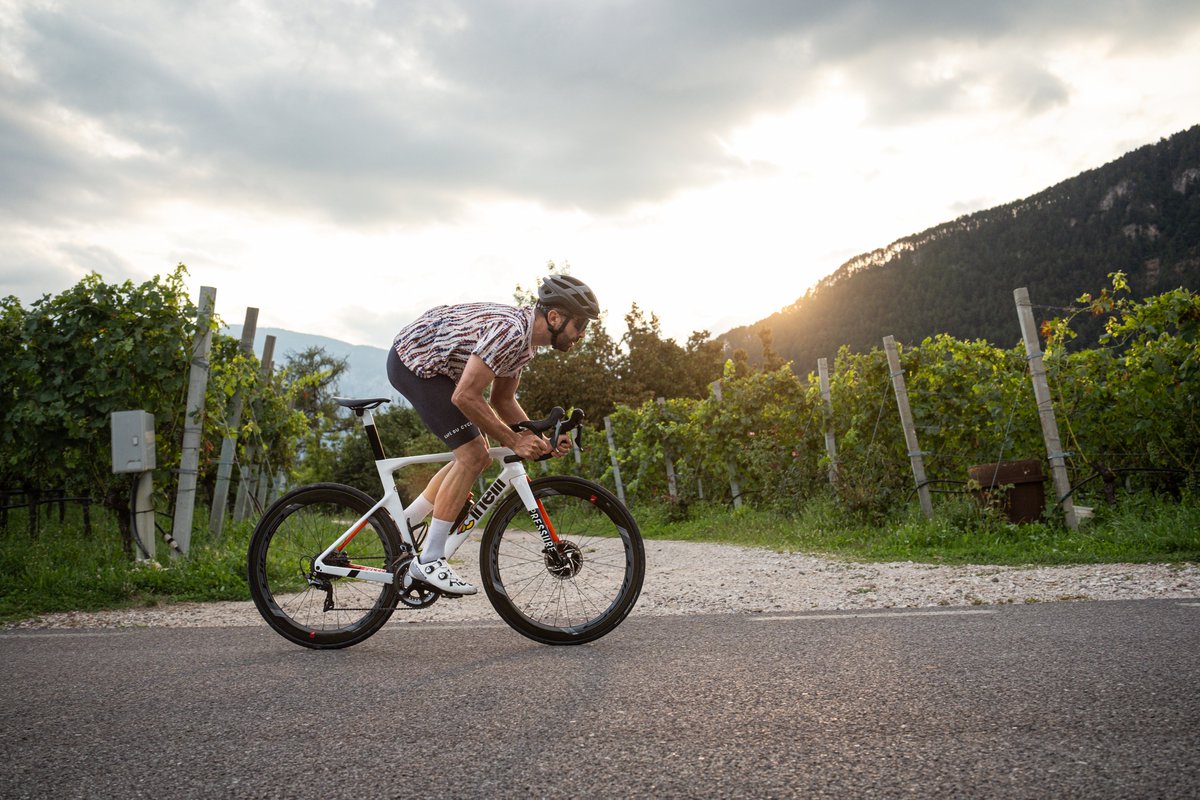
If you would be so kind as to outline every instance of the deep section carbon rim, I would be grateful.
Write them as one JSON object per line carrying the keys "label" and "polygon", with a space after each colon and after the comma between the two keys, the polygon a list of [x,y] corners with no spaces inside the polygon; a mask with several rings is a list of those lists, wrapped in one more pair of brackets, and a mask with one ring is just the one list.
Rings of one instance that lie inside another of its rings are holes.
{"label": "deep section carbon rim", "polygon": [[614,629],[634,606],[641,589],[645,567],[644,549],[635,520],[618,500],[600,486],[578,478],[559,476],[533,480],[532,489],[562,544],[559,548],[547,548],[533,520],[515,494],[496,511],[484,536],[481,565],[486,593],[501,617],[522,634],[546,644],[578,644],[594,640]]}
{"label": "deep section carbon rim", "polygon": [[[249,551],[248,577],[252,595],[260,612],[272,628],[294,642],[313,648],[345,647],[360,642],[374,633],[387,621],[396,604],[396,587],[391,584],[314,573],[314,559],[373,506],[373,501],[359,490],[334,484],[321,484],[292,491],[273,505],[256,528]],[[377,511],[345,546],[327,562],[350,568],[390,569],[401,556],[398,536],[386,512]]]}

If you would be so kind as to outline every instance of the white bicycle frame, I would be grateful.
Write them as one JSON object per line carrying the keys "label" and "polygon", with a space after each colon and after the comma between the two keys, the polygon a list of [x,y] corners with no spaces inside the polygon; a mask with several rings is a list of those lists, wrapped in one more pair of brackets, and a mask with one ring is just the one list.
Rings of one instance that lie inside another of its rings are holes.
{"label": "white bicycle frame", "polygon": [[[342,550],[380,509],[385,509],[395,522],[405,544],[416,554],[415,542],[405,516],[405,509],[396,488],[395,472],[415,464],[446,463],[454,460],[453,453],[443,453],[377,460],[375,464],[385,495],[365,514],[357,520],[314,560],[313,571],[323,575],[347,577],[388,584],[394,582],[394,573],[390,570],[353,564],[349,567],[326,564],[325,559],[333,553]],[[520,460],[506,461],[515,452],[507,448],[489,448],[489,456],[503,465],[500,474],[470,508],[463,522],[448,538],[445,547],[445,555],[448,559],[467,540],[487,511],[514,489],[533,520],[539,534],[547,548],[555,546],[559,539],[544,514],[544,510],[534,496],[524,462]],[[364,409],[362,419],[364,427],[374,425],[371,409]]]}

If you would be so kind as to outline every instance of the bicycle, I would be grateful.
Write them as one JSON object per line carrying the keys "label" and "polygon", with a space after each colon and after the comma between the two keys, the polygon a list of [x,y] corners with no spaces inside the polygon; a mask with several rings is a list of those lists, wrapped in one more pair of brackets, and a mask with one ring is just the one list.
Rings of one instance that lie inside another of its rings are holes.
{"label": "bicycle", "polygon": [[[335,483],[318,483],[291,490],[270,506],[255,528],[248,550],[248,582],[255,605],[270,626],[291,642],[315,649],[344,648],[364,641],[378,631],[398,608],[425,609],[442,596],[436,589],[419,581],[405,587],[405,575],[423,540],[424,526],[408,526],[394,474],[411,465],[450,462],[452,452],[387,459],[371,411],[390,400],[335,398],[362,420],[384,493],[378,502],[357,488]],[[492,460],[501,463],[501,472],[476,501],[467,500],[444,549],[449,559],[492,511],[481,538],[480,571],[485,594],[500,617],[520,634],[547,645],[575,645],[594,641],[615,629],[634,607],[645,575],[645,553],[637,523],[624,505],[604,487],[587,479],[558,475],[530,479],[522,459],[507,448],[489,448]],[[583,413],[577,410],[569,417],[557,406],[547,418],[513,425],[559,442],[559,436],[575,430],[575,446],[581,446]]]}

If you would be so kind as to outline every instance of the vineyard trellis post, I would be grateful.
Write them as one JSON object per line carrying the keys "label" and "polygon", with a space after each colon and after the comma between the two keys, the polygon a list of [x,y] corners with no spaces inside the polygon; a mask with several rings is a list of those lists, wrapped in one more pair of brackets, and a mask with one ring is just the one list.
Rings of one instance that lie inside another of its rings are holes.
{"label": "vineyard trellis post", "polygon": [[827,454],[830,462],[829,471],[830,484],[836,484],[837,480],[838,465],[836,444],[834,431],[828,363],[826,358],[819,358],[818,363],[818,371],[820,390],[823,401],[825,428],[825,441]]}
{"label": "vineyard trellis post", "polygon": [[[735,508],[739,508],[743,505],[742,493],[734,459],[731,457],[726,460],[726,465],[733,502]],[[723,402],[723,394],[721,380],[711,383],[711,388],[714,399],[719,404]]]}
{"label": "vineyard trellis post", "polygon": [[1057,498],[1062,507],[1068,528],[1074,530],[1078,528],[1078,521],[1074,505],[1070,495],[1071,489],[1065,461],[1066,454],[1063,450],[1055,416],[1043,357],[1038,338],[1038,333],[1027,288],[1023,287],[1015,290],[1014,295],[1022,333],[1030,367],[1030,373]]}
{"label": "vineyard trellis post", "polygon": [[[218,541],[222,535],[227,510],[229,489],[236,450],[237,435],[243,410],[243,391],[239,388],[234,394],[229,406],[227,423],[229,431],[223,439],[219,459],[210,516],[210,532]],[[248,355],[252,354],[259,308],[247,307],[239,348],[242,353]]]}
{"label": "vineyard trellis post", "polygon": [[256,501],[257,508],[265,508],[267,504],[268,493],[272,485],[273,477],[270,463],[266,460],[264,452],[264,459],[258,470],[258,481],[255,495]]}
{"label": "vineyard trellis post", "polygon": [[[678,500],[678,495],[677,480],[673,460],[673,455],[669,446],[664,441],[663,448],[668,484],[668,491],[671,501],[674,502]],[[665,412],[666,402],[664,397],[658,397],[656,402]]]}
{"label": "vineyard trellis post", "polygon": [[606,435],[617,496],[624,506],[626,502],[623,484],[621,477],[616,447],[614,441],[613,429],[610,417],[606,416],[604,420]]}
{"label": "vineyard trellis post", "polygon": [[[244,520],[249,513],[249,507],[256,491],[257,477],[257,467],[254,461],[257,454],[255,446],[249,441],[244,451],[244,458],[239,470],[239,484],[235,502],[234,521],[239,522]],[[268,384],[273,368],[273,353],[277,337],[267,334],[264,343],[264,348],[260,366],[259,387],[260,391]]]}
{"label": "vineyard trellis post", "polygon": [[212,287],[201,287],[197,321],[197,330],[191,353],[191,364],[185,414],[183,439],[172,536],[177,544],[181,555],[186,556],[189,551],[199,464],[199,458],[209,366],[208,362],[212,339],[211,322],[215,304],[216,289]]}
{"label": "vineyard trellis post", "polygon": [[884,347],[886,352],[907,448],[910,459],[922,511],[926,517],[932,519],[933,514],[932,505],[923,462],[924,453],[920,450],[909,403],[905,379],[894,337],[890,335],[883,339]]}

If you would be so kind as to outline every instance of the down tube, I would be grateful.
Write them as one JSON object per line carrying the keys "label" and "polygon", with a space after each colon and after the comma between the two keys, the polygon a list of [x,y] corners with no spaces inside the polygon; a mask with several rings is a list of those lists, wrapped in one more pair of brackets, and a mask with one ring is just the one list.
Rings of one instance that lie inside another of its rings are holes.
{"label": "down tube", "polygon": [[473,504],[466,518],[459,529],[453,532],[446,541],[444,552],[446,558],[450,558],[469,537],[489,510],[508,494],[509,487],[516,487],[519,493],[522,486],[530,497],[521,496],[528,509],[532,496],[528,489],[528,477],[522,464],[518,462],[506,466],[477,502]]}

